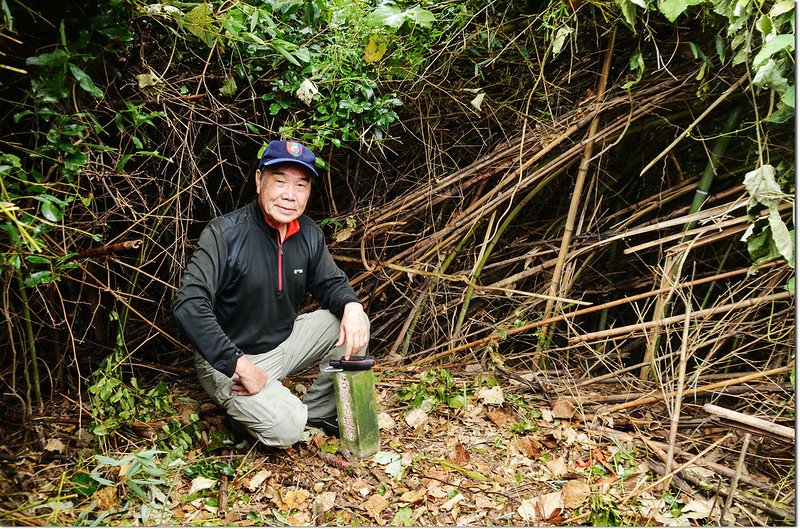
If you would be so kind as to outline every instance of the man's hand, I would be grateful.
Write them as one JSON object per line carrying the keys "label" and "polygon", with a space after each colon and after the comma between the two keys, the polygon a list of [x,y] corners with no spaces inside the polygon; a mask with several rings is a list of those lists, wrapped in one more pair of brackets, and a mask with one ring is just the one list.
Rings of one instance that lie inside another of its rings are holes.
{"label": "man's hand", "polygon": [[369,328],[367,318],[360,303],[352,302],[345,305],[340,328],[340,336],[335,346],[345,345],[344,358],[348,359],[353,355],[366,346],[369,338]]}
{"label": "man's hand", "polygon": [[254,395],[260,392],[266,384],[268,374],[251,362],[247,356],[243,355],[237,359],[236,369],[233,378],[232,388],[240,396],[247,396]]}

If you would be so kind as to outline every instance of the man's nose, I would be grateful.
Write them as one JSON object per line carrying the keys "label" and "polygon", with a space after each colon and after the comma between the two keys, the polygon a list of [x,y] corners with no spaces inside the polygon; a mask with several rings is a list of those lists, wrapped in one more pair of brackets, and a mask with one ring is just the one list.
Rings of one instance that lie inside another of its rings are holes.
{"label": "man's nose", "polygon": [[293,186],[286,186],[283,190],[282,197],[287,200],[292,200],[293,202],[296,198],[296,191]]}

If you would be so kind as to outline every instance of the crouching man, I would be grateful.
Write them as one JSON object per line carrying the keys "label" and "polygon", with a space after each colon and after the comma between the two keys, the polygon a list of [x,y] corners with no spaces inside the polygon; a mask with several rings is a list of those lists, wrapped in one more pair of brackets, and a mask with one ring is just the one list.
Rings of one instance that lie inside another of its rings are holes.
{"label": "crouching man", "polygon": [[[352,287],[329,253],[321,227],[303,214],[309,198],[313,180],[317,175],[314,154],[299,142],[273,141],[265,149],[255,174],[257,199],[248,205],[211,221],[200,235],[198,246],[186,268],[173,308],[174,319],[196,349],[195,366],[202,387],[229,416],[263,444],[270,446],[289,446],[298,441],[306,424],[324,429],[330,435],[338,435],[332,375],[323,371],[331,360],[365,353],[369,337],[369,321]],[[287,375],[301,371],[316,362],[320,367],[319,375],[301,402],[281,382]],[[299,316],[298,309],[309,291],[322,308]]]}

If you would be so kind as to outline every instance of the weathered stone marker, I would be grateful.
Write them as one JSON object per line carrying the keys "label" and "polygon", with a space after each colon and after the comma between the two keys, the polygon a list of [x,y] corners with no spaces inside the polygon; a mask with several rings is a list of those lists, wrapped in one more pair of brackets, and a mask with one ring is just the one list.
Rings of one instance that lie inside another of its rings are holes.
{"label": "weathered stone marker", "polygon": [[334,382],[341,446],[344,451],[359,459],[366,458],[378,452],[380,443],[378,416],[373,371],[374,359],[366,357],[351,357],[350,361],[331,361],[331,369],[337,371],[334,375]]}

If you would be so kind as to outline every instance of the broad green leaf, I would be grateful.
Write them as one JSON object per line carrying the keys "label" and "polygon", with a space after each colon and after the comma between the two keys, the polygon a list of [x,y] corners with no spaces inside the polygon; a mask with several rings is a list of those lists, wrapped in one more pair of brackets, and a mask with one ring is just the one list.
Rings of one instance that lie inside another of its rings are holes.
{"label": "broad green leaf", "polygon": [[293,55],[286,49],[281,45],[277,43],[273,40],[271,43],[272,47],[277,51],[288,61],[292,64],[296,66],[300,67],[301,65]]}
{"label": "broad green leaf", "polygon": [[787,91],[783,94],[781,98],[781,102],[785,105],[793,109],[795,108],[795,89],[794,91],[795,86],[791,85]]}
{"label": "broad green leaf", "polygon": [[62,217],[63,213],[59,206],[51,202],[47,201],[41,204],[41,211],[43,216],[49,221],[54,223],[59,221]]}
{"label": "broad green leaf", "polygon": [[34,287],[41,284],[46,284],[51,283],[58,280],[60,276],[54,275],[50,270],[46,270],[42,271],[38,271],[33,273],[25,279],[24,284],[28,287]]}
{"label": "broad green leaf", "polygon": [[73,489],[79,496],[89,496],[98,490],[100,485],[96,480],[94,480],[90,474],[86,472],[77,472],[69,479],[73,485]]}
{"label": "broad green leaf", "polygon": [[788,81],[778,67],[776,61],[771,58],[759,67],[751,83],[755,86],[763,88],[771,88],[775,90],[779,93],[783,93],[788,90]]}
{"label": "broad green leaf", "polygon": [[753,67],[758,68],[775,54],[784,50],[790,53],[794,51],[795,43],[795,36],[792,34],[788,35],[777,35],[768,41],[762,48],[753,60]]}
{"label": "broad green leaf", "polygon": [[791,234],[776,208],[771,208],[768,218],[773,240],[777,249],[787,262],[793,265],[794,261],[794,249],[793,238]]}
{"label": "broad green leaf", "polygon": [[363,60],[368,63],[372,63],[380,61],[387,51],[387,44],[385,40],[373,34],[370,38],[365,48],[365,52],[363,56]]}
{"label": "broad green leaf", "polygon": [[225,97],[233,97],[236,93],[238,88],[234,77],[229,75],[226,78],[220,90],[220,94]]}
{"label": "broad green leaf", "polygon": [[30,255],[25,257],[26,261],[32,264],[47,264],[47,265],[51,264],[51,261],[47,258],[37,255]]}
{"label": "broad green leaf", "polygon": [[413,22],[423,27],[430,27],[435,20],[433,13],[418,6],[406,10],[402,10],[396,6],[386,5],[380,5],[367,16],[367,23],[373,26],[385,26],[396,30],[400,28],[406,20]]}
{"label": "broad green leaf", "polygon": [[26,65],[43,66],[59,66],[65,63],[69,59],[70,55],[65,49],[59,48],[52,52],[32,57],[28,57],[26,60]]}
{"label": "broad green leaf", "polygon": [[638,48],[632,55],[629,60],[629,65],[630,69],[636,72],[636,79],[629,81],[622,85],[623,89],[627,90],[641,81],[645,68],[644,60],[640,49]]}
{"label": "broad green leaf", "polygon": [[773,18],[780,16],[780,15],[788,12],[795,8],[795,0],[780,0],[773,5],[769,12],[769,16]]}
{"label": "broad green leaf", "polygon": [[194,35],[202,40],[209,45],[211,44],[211,31],[214,20],[212,15],[211,6],[205,2],[201,2],[184,16],[183,19],[187,30]]}
{"label": "broad green leaf", "polygon": [[620,9],[626,21],[631,28],[635,28],[636,24],[636,11],[635,4],[630,0],[614,0]]}
{"label": "broad green leaf", "polygon": [[706,1],[704,0],[658,0],[658,10],[671,22],[675,22],[675,20],[691,6],[697,5]]}
{"label": "broad green leaf", "polygon": [[448,399],[447,403],[450,408],[454,409],[458,409],[463,408],[466,404],[466,399],[463,394],[459,394]]}
{"label": "broad green leaf", "polygon": [[79,67],[73,63],[69,63],[69,69],[73,76],[78,82],[81,88],[100,100],[103,96],[103,92],[97,87],[89,76]]}

